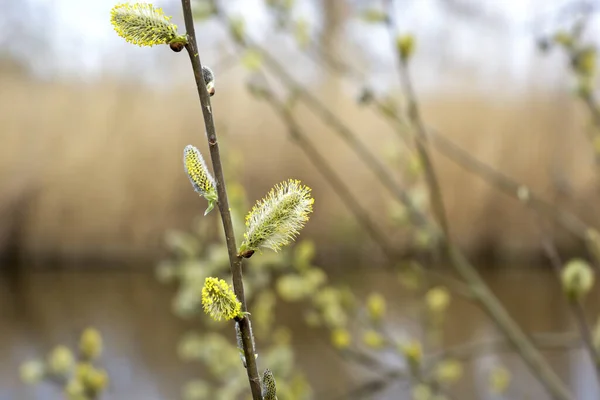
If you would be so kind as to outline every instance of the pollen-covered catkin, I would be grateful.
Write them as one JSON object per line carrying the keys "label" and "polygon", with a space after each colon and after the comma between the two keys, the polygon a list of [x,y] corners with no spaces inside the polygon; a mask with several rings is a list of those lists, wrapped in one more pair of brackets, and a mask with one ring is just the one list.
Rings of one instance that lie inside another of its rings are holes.
{"label": "pollen-covered catkin", "polygon": [[244,240],[240,248],[240,255],[251,254],[261,248],[268,248],[277,251],[294,240],[309,218],[314,201],[311,195],[311,189],[303,185],[297,180],[290,179],[275,186],[263,199],[258,201],[246,217],[247,230],[244,235]]}

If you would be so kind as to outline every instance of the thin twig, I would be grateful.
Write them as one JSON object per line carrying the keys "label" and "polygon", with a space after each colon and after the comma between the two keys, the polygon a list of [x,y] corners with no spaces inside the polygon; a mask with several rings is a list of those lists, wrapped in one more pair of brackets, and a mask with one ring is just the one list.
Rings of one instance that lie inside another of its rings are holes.
{"label": "thin twig", "polygon": [[[431,368],[443,359],[454,359],[462,361],[468,361],[481,356],[492,353],[496,354],[502,352],[514,352],[514,346],[504,337],[469,342],[464,344],[457,345],[425,356],[426,362]],[[579,347],[581,344],[579,337],[576,333],[540,333],[531,335],[531,339],[535,344],[537,348],[545,350],[562,350]]]}
{"label": "thin twig", "polygon": [[[242,310],[247,313],[247,307],[245,299],[242,272],[242,258],[237,255],[237,249],[230,210],[229,208],[225,181],[209,95],[203,78],[201,61],[198,52],[193,17],[190,0],[182,0],[182,5],[186,31],[188,36],[188,42],[185,46],[191,62],[202,109],[213,168],[217,184],[218,206],[222,220],[230,263],[230,268],[235,295],[242,304]],[[254,342],[248,315],[238,321],[242,338],[242,342],[246,363],[246,368],[253,400],[262,400],[261,385],[255,355]]]}
{"label": "thin twig", "polygon": [[568,391],[566,387],[523,331],[516,323],[482,279],[476,269],[452,243],[450,235],[441,191],[434,167],[430,157],[426,141],[427,133],[424,122],[420,116],[416,94],[413,89],[406,59],[395,45],[396,29],[393,17],[393,0],[385,0],[388,10],[386,23],[390,34],[391,40],[398,57],[398,65],[400,76],[408,103],[408,116],[417,136],[421,138],[417,147],[425,173],[427,182],[438,222],[445,234],[443,244],[451,264],[472,288],[477,301],[516,348],[521,356],[532,372],[539,380],[553,398],[563,400],[572,399],[572,395]]}
{"label": "thin twig", "polygon": [[[359,139],[359,135],[354,132],[321,102],[318,98],[302,88],[302,87],[271,54],[250,37],[246,35],[243,43],[237,43],[245,48],[251,48],[261,53],[264,62],[268,67],[287,87],[297,89],[295,93],[311,107],[315,113],[341,137],[373,173],[386,189],[405,206],[413,223],[418,226],[428,226],[429,222],[426,216],[420,212],[407,192],[397,183],[389,170]],[[221,9],[217,7],[217,15],[224,24],[229,24],[228,18]]]}
{"label": "thin twig", "polygon": [[[370,234],[390,262],[397,262],[403,257],[389,241],[387,236],[382,232],[372,220],[367,212],[356,199],[344,181],[331,166],[327,160],[309,140],[287,107],[267,89],[263,94],[265,98],[279,116],[283,119],[287,126],[291,137],[325,178],[339,197],[349,209],[358,221]],[[436,281],[445,285],[456,293],[468,299],[473,298],[470,289],[461,282],[429,269],[422,270]]]}
{"label": "thin twig", "polygon": [[[573,213],[557,207],[528,188],[528,202],[521,201],[518,194],[520,188],[527,187],[481,161],[449,139],[441,133],[430,126],[426,126],[427,134],[435,150],[461,167],[481,178],[484,182],[501,191],[514,199],[519,200],[521,204],[535,210],[543,212],[580,239],[586,240],[589,226]],[[323,59],[324,65],[333,71],[346,76],[355,81],[364,81],[365,73],[361,71],[353,64],[347,63],[330,53],[319,49],[318,53]],[[402,140],[407,138],[401,134],[408,124],[398,115],[390,112],[377,98],[372,98],[371,102],[375,107],[401,136]],[[598,127],[600,128],[600,110],[594,97],[583,98]],[[307,52],[310,58],[315,62],[319,62],[312,54]],[[304,89],[299,87],[293,87],[294,92],[300,92]],[[313,45],[319,46],[318,42],[313,42]]]}

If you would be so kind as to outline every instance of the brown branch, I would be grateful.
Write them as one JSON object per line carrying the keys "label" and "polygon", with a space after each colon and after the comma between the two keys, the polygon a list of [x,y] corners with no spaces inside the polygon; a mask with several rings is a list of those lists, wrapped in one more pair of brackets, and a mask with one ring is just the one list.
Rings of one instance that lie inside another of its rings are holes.
{"label": "brown branch", "polygon": [[[198,93],[202,109],[213,168],[217,184],[218,204],[225,234],[230,263],[230,268],[235,295],[242,304],[242,309],[245,313],[247,309],[244,292],[242,269],[242,258],[237,255],[237,249],[227,195],[225,181],[209,95],[203,78],[202,67],[197,45],[192,12],[190,0],[182,0],[182,5],[186,31],[188,38],[188,42],[185,46],[191,62]],[[246,363],[246,368],[253,400],[262,400],[261,384],[256,361],[252,334],[248,315],[238,321],[242,338],[242,342]]]}

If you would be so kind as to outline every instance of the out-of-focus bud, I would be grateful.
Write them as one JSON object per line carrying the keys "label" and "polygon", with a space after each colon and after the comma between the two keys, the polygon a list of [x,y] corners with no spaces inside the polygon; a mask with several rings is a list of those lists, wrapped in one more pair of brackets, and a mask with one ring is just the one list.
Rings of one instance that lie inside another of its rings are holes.
{"label": "out-of-focus bud", "polygon": [[22,381],[26,384],[35,384],[42,380],[44,376],[45,372],[45,368],[44,363],[38,360],[34,360],[23,363],[20,368],[20,376]]}
{"label": "out-of-focus bud", "polygon": [[367,308],[370,318],[375,321],[379,321],[384,317],[386,309],[386,303],[384,298],[381,294],[377,293],[372,293],[367,300]]}
{"label": "out-of-focus bud", "polygon": [[553,41],[558,44],[567,48],[571,48],[574,44],[574,40],[572,35],[564,31],[558,31],[553,37]]}
{"label": "out-of-focus bud", "polygon": [[422,351],[422,347],[421,343],[417,340],[412,340],[411,342],[400,344],[400,351],[406,358],[412,366],[419,366],[421,363],[423,355]]}
{"label": "out-of-focus bud", "polygon": [[51,373],[57,375],[63,376],[67,374],[71,369],[74,363],[74,358],[73,354],[70,349],[65,346],[60,345],[54,348],[50,354],[48,360],[48,368]]}
{"label": "out-of-focus bud", "polygon": [[434,313],[442,313],[448,308],[451,298],[449,291],[443,287],[436,287],[429,290],[426,295],[426,300],[427,306],[430,311]]}
{"label": "out-of-focus bud", "polygon": [[563,289],[571,301],[579,301],[589,293],[594,284],[594,273],[591,267],[586,261],[579,259],[573,259],[565,266],[562,272],[561,278]]}
{"label": "out-of-focus bud", "polygon": [[382,335],[378,332],[374,330],[370,330],[366,331],[363,336],[363,341],[365,345],[369,347],[374,349],[378,349],[382,348],[385,344],[385,340]]}
{"label": "out-of-focus bud", "polygon": [[416,45],[414,36],[409,34],[404,35],[397,36],[396,42],[397,50],[399,53],[402,61],[406,63],[414,53]]}
{"label": "out-of-focus bud", "polygon": [[331,341],[333,346],[338,349],[345,349],[350,345],[351,341],[351,337],[349,331],[346,329],[341,328],[337,328],[332,331],[331,336]]}
{"label": "out-of-focus bud", "polygon": [[103,342],[101,335],[99,331],[93,328],[87,328],[82,334],[80,340],[79,346],[81,354],[85,359],[90,361],[94,360],[99,357],[102,351]]}
{"label": "out-of-focus bud", "polygon": [[508,388],[511,382],[511,373],[505,367],[498,366],[493,369],[490,374],[489,379],[490,389],[492,393],[499,394],[504,394]]}
{"label": "out-of-focus bud", "polygon": [[463,365],[459,361],[450,359],[441,361],[436,367],[435,374],[437,379],[440,383],[451,384],[456,382],[462,377],[463,373]]}

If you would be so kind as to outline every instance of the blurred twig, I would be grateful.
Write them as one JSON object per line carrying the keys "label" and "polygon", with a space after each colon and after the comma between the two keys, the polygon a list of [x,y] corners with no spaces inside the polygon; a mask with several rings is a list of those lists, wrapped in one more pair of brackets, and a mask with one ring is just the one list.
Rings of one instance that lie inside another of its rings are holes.
{"label": "blurred twig", "polygon": [[390,36],[392,45],[397,54],[400,78],[408,104],[407,115],[418,139],[417,148],[425,173],[426,179],[438,221],[444,233],[443,244],[452,265],[471,287],[477,301],[511,342],[532,372],[544,386],[553,398],[564,400],[572,399],[572,396],[556,374],[550,367],[523,331],[516,323],[481,278],[476,269],[452,243],[443,202],[442,194],[433,164],[429,155],[427,139],[427,130],[420,114],[416,95],[413,89],[408,64],[409,57],[398,48],[396,40],[396,28],[392,13],[393,0],[385,0],[388,10],[386,23]]}
{"label": "blurred twig", "polygon": [[[285,122],[291,137],[330,184],[332,188],[349,209],[358,221],[371,235],[376,243],[390,262],[397,262],[403,257],[389,241],[387,235],[379,229],[370,217],[367,211],[361,206],[344,181],[331,166],[327,160],[310,141],[292,114],[290,109],[267,88],[263,88],[261,95],[271,106],[274,110]],[[446,285],[460,295],[467,298],[471,298],[470,289],[460,282],[432,270],[424,269],[433,279]]]}
{"label": "blurred twig", "polygon": [[[452,161],[480,178],[486,183],[518,201],[523,205],[532,209],[540,211],[551,218],[580,239],[586,240],[589,226],[574,214],[556,206],[512,178],[476,158],[476,157],[453,142],[440,132],[429,125],[425,128],[433,148]],[[306,52],[314,62],[322,61],[326,67],[355,81],[364,81],[366,74],[350,63],[345,62],[329,52],[319,50],[315,52],[322,58],[317,60],[312,53]],[[401,137],[403,140],[408,139],[401,133],[408,128],[408,123],[397,114],[388,112],[388,107],[374,96],[371,101],[375,108]],[[589,109],[597,114],[594,117],[600,128],[600,108],[596,105],[596,101],[591,97],[586,100]],[[528,200],[523,202],[518,193],[521,188],[527,188]],[[311,47],[319,48],[319,44],[311,41]]]}
{"label": "blurred twig", "polygon": [[[505,338],[494,338],[470,342],[451,347],[435,353],[426,356],[428,364],[432,366],[444,359],[456,359],[462,361],[467,361],[484,355],[488,353],[511,352],[515,350],[512,344]],[[548,350],[562,350],[579,347],[581,344],[579,337],[576,333],[541,333],[531,335],[531,339],[539,349]]]}

